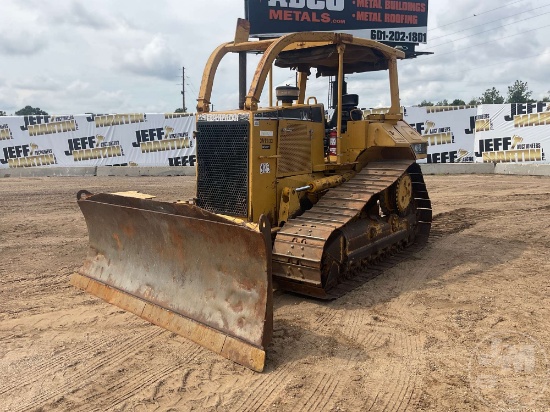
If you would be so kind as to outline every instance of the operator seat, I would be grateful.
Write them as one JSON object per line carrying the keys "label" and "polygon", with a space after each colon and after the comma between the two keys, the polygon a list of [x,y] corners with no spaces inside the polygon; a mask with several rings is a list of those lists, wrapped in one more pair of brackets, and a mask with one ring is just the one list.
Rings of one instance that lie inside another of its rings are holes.
{"label": "operator seat", "polygon": [[[362,120],[362,112],[357,109],[359,98],[357,94],[347,94],[342,96],[342,132],[345,132],[347,129],[347,122],[351,120],[351,121],[355,121]],[[338,119],[337,118],[338,108],[336,107],[333,115],[329,123],[328,128],[331,129],[336,128]]]}

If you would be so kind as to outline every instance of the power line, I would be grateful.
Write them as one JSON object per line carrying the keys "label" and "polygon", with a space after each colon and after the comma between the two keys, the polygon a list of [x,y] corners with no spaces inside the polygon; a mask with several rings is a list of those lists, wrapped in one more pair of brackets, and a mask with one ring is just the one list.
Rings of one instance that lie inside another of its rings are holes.
{"label": "power line", "polygon": [[[548,52],[533,54],[535,55],[524,56],[519,58],[503,61],[498,62],[491,64],[473,67],[468,69],[459,71],[451,72],[447,72],[444,74],[448,75],[457,74],[468,72],[473,70],[477,70],[483,68],[510,63],[517,61],[525,60],[530,58],[542,56],[550,54],[550,51],[546,51]],[[358,87],[355,89],[359,90],[363,90],[369,86],[365,86],[363,87]]]}
{"label": "power line", "polygon": [[534,54],[535,55],[526,56],[515,59],[504,61],[486,65],[481,66],[477,66],[469,69],[455,72],[447,72],[444,74],[456,74],[463,73],[474,70],[487,67],[509,63],[526,59],[545,55],[550,54],[550,51],[547,52]]}
{"label": "power line", "polygon": [[198,94],[195,89],[192,85],[191,83],[187,83],[185,84],[191,88],[193,93],[196,94]]}
{"label": "power line", "polygon": [[183,104],[182,108],[184,113],[188,112],[187,111],[185,96],[185,67],[182,67],[182,92]]}
{"label": "power line", "polygon": [[[509,36],[501,37],[481,43],[471,45],[467,47],[462,48],[443,53],[439,53],[436,55],[432,55],[421,58],[424,60],[430,58],[442,56],[455,53],[461,51],[474,48],[475,47],[487,44],[505,39],[513,37],[527,33],[545,28],[550,27],[550,24],[544,26],[521,32],[510,35]],[[406,60],[402,63],[411,64],[412,60]]]}
{"label": "power line", "polygon": [[[543,8],[550,6],[550,4],[546,4],[546,5],[538,7],[508,16],[490,21],[490,22],[483,23],[478,25],[466,28],[462,30],[457,31],[443,35],[430,39],[431,41],[450,36],[459,33],[473,29],[477,27],[483,26],[509,18],[518,16],[518,15],[534,11]],[[512,24],[526,20],[525,19],[514,22],[503,25],[504,26]],[[527,18],[527,19],[537,17],[541,15],[547,14],[549,13],[544,13],[538,15]]]}
{"label": "power line", "polygon": [[184,77],[189,81],[185,84],[190,87],[195,95],[198,95],[198,93],[197,93],[195,88],[191,82],[190,84],[190,80],[191,80],[189,76]]}
{"label": "power line", "polygon": [[[448,44],[471,37],[490,31],[492,31],[496,28],[492,28],[490,29],[484,30],[476,33],[446,42],[438,44],[434,46],[431,46],[431,48],[435,48],[444,45]],[[533,16],[520,20],[506,24],[502,25],[502,27],[504,27],[524,21],[539,17],[550,13],[550,12],[546,12],[546,13],[539,14],[535,16]]]}
{"label": "power line", "polygon": [[431,31],[435,30],[451,25],[476,17],[480,16],[480,15],[488,13],[502,8],[507,7],[525,0],[517,0],[513,2],[506,4],[502,6],[498,7],[479,13],[473,15],[453,22],[430,29],[427,31]]}

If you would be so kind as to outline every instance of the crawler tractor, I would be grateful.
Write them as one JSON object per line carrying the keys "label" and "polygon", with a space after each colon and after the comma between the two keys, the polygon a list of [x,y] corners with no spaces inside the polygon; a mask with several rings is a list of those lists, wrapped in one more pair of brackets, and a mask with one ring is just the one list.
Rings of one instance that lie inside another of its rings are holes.
{"label": "crawler tractor", "polygon": [[[152,196],[136,194],[93,194],[82,190],[77,196],[89,231],[89,254],[82,268],[72,278],[73,284],[101,298],[258,372],[263,370],[273,327],[273,287],[319,299],[333,299],[341,294],[348,279],[385,254],[427,238],[431,226],[432,208],[417,159],[426,155],[427,142],[403,120],[399,100],[397,60],[405,57],[401,51],[377,42],[340,33],[310,32],[289,34],[276,39],[249,41],[245,23],[240,24],[234,41],[220,45],[207,61],[198,98],[196,121],[197,179],[196,197],[190,201],[171,203],[152,200]],[[211,112],[212,85],[220,62],[227,53],[257,53],[262,55],[240,110]],[[389,72],[391,106],[386,114],[364,115],[355,94],[343,94],[346,75],[383,70]],[[313,69],[318,76],[334,76],[336,107],[332,116],[327,116],[324,105],[308,95],[307,83]],[[277,102],[260,107],[260,96],[274,66],[297,71],[296,85],[276,88]]]}

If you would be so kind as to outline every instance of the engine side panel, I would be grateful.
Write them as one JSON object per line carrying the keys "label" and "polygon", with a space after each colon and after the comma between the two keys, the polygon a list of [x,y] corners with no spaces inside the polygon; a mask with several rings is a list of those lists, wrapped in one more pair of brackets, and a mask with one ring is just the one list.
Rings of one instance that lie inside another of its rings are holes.
{"label": "engine side panel", "polygon": [[248,215],[251,222],[257,222],[261,215],[266,216],[270,221],[272,225],[276,225],[277,207],[277,191],[276,186],[278,162],[277,154],[278,140],[278,127],[279,121],[276,119],[266,120],[254,120],[251,129],[249,171],[250,176],[249,185],[250,201]]}

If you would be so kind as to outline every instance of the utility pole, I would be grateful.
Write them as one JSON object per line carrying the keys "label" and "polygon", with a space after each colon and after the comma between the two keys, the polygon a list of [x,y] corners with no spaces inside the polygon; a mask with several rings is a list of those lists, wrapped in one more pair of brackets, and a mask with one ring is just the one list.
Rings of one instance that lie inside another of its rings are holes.
{"label": "utility pole", "polygon": [[[246,87],[247,85],[247,72],[246,74],[247,66],[247,52],[239,52],[239,61],[238,59],[239,65],[239,107],[241,110],[244,109],[247,91]],[[249,8],[248,6],[249,0],[245,0],[244,4],[245,10],[245,19],[248,20],[249,16],[248,14]]]}
{"label": "utility pole", "polygon": [[182,67],[182,89],[181,93],[182,97],[182,104],[183,102],[182,108],[184,113],[188,112],[187,111],[186,105],[185,102],[185,67]]}

